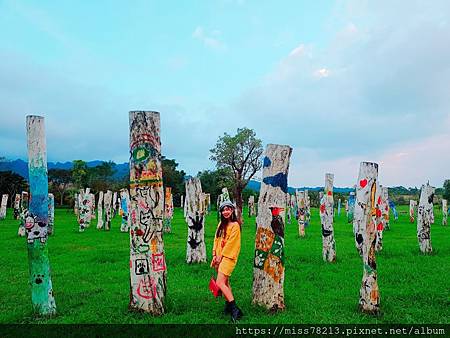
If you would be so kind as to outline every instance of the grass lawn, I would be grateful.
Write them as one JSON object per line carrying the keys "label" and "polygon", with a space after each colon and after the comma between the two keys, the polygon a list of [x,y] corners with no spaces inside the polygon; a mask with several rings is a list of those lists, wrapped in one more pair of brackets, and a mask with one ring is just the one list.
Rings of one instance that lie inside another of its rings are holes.
{"label": "grass lawn", "polygon": [[[333,264],[322,262],[322,242],[318,209],[312,209],[312,223],[306,230],[307,236],[303,239],[298,238],[298,223],[287,224],[285,242],[286,260],[284,285],[286,310],[276,314],[269,314],[264,310],[251,304],[252,293],[253,255],[255,235],[255,219],[244,218],[241,252],[237,266],[231,278],[231,283],[236,300],[245,315],[240,323],[373,323],[450,323],[450,227],[441,226],[441,212],[435,209],[436,221],[431,230],[433,255],[425,256],[420,254],[416,234],[416,224],[409,224],[408,207],[399,207],[400,217],[396,223],[391,214],[391,230],[384,233],[382,252],[377,254],[378,277],[381,299],[381,316],[375,317],[361,314],[357,307],[363,270],[362,261],[355,249],[351,225],[346,222],[345,211],[335,218],[335,230],[337,262]],[[0,323],[228,323],[230,319],[222,314],[224,299],[213,299],[207,285],[212,274],[209,264],[185,264],[187,228],[180,208],[176,208],[171,233],[164,236],[168,276],[167,281],[166,315],[160,317],[128,312],[129,290],[129,234],[120,233],[120,218],[116,215],[110,232],[96,230],[96,221],[83,233],[79,233],[76,218],[71,210],[55,209],[55,235],[49,238],[49,251],[53,285],[58,315],[50,319],[33,319],[30,293],[26,239],[17,237],[18,220],[12,220],[12,209],[8,209],[7,219],[0,222]],[[210,262],[214,231],[217,224],[215,211],[208,216],[206,224],[206,237],[208,260]]]}

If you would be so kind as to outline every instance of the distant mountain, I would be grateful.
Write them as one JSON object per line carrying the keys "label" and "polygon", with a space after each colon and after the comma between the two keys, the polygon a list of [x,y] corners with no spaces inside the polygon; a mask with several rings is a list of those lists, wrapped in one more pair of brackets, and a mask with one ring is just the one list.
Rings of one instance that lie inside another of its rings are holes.
{"label": "distant mountain", "polygon": [[[299,190],[318,191],[323,190],[323,187],[302,187],[296,188],[292,187],[288,187],[288,192],[291,194],[295,194],[295,190]],[[257,192],[260,190],[261,182],[254,180],[250,180],[246,188]],[[336,193],[346,194],[355,190],[352,188],[342,188],[334,187],[333,190]]]}
{"label": "distant mountain", "polygon": [[[20,175],[28,180],[28,163],[20,159],[10,161],[4,161],[0,162],[0,171],[11,171]],[[114,168],[116,172],[113,177],[116,178],[121,178],[129,173],[129,163],[121,163],[116,165]],[[66,169],[64,170],[72,169],[73,165],[72,162],[66,161],[68,162],[47,162],[48,169]],[[87,162],[87,167],[94,167],[101,164],[104,161],[97,160]]]}

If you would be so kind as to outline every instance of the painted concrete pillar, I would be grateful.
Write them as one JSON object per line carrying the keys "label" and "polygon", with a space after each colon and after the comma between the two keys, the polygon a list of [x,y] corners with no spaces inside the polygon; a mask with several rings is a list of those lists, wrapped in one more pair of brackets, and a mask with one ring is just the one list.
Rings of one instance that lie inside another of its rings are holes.
{"label": "painted concrete pillar", "polygon": [[79,194],[77,193],[75,193],[74,198],[74,213],[76,216],[78,220],[79,218],[79,206],[80,208],[79,201]]}
{"label": "painted concrete pillar", "polygon": [[163,223],[164,199],[160,131],[160,113],[151,111],[131,111],[129,115],[130,127],[130,196],[131,206],[130,211],[131,219],[130,242],[130,309],[149,313],[153,315],[162,315],[165,311],[166,282],[167,276],[163,237]]}
{"label": "painted concrete pillar", "polygon": [[20,220],[20,194],[16,194],[15,196],[14,203],[14,219],[18,220],[19,218]]}
{"label": "painted concrete pillar", "polygon": [[384,220],[382,216],[383,203],[382,196],[382,186],[377,184],[376,191],[375,199],[376,201],[376,232],[375,251],[381,251],[383,247],[383,236],[384,224]]}
{"label": "painted concrete pillar", "polygon": [[32,302],[35,313],[41,316],[51,316],[56,314],[56,306],[54,297],[50,272],[50,265],[48,255],[47,241],[48,235],[48,187],[46,141],[45,137],[44,118],[40,116],[27,116],[26,120],[27,130],[28,165],[30,193],[31,197],[29,208],[25,220],[25,225],[27,237],[27,243],[29,267]]}
{"label": "painted concrete pillar", "polygon": [[90,191],[90,187],[85,189],[80,189],[79,194],[79,220],[78,218],[79,226],[79,232],[84,232],[86,228],[90,227],[90,223],[92,214],[92,203]]}
{"label": "painted concrete pillar", "polygon": [[325,180],[324,193],[320,205],[320,216],[322,228],[323,260],[329,262],[335,262],[336,258],[336,252],[334,235],[333,220],[334,209],[333,190],[333,185],[334,175],[329,173],[325,175]]}
{"label": "painted concrete pillar", "polygon": [[173,216],[173,208],[174,210],[173,203],[173,198],[171,190],[173,188],[169,187],[165,188],[164,210],[164,221],[163,226],[164,232],[169,233],[171,232],[171,223]]}
{"label": "painted concrete pillar", "polygon": [[95,196],[92,192],[90,195],[90,199],[91,215],[91,220],[96,219],[96,209]]}
{"label": "painted concrete pillar", "polygon": [[284,210],[286,203],[287,190],[288,186],[287,181],[290,157],[292,150],[289,146],[270,144],[266,148],[263,163],[263,179],[261,183],[260,193],[258,203],[258,213],[256,221],[257,226],[255,244],[255,253],[253,275],[252,302],[273,311],[282,310],[285,308],[284,296],[284,283],[285,261],[284,246],[285,224],[285,214]]}
{"label": "painted concrete pillar", "polygon": [[0,220],[4,219],[6,218],[7,208],[8,194],[3,194],[2,196],[0,208]]}
{"label": "painted concrete pillar", "polygon": [[112,191],[108,190],[107,191],[103,197],[104,209],[105,215],[104,230],[106,231],[110,231],[111,225],[111,221],[113,217],[113,212],[112,208],[113,200],[113,195]]}
{"label": "painted concrete pillar", "polygon": [[394,220],[397,221],[398,219],[398,213],[395,206],[394,202],[391,200],[388,201],[389,205],[389,209],[392,210],[393,216],[394,214]]}
{"label": "painted concrete pillar", "polygon": [[118,192],[114,192],[111,198],[112,198],[111,200],[112,218],[114,218],[119,211],[120,206],[121,205],[117,203],[118,198],[117,193]]}
{"label": "painted concrete pillar", "polygon": [[431,226],[432,222],[433,204],[433,200],[434,196],[435,188],[430,186],[428,182],[426,185],[422,185],[419,203],[417,221],[417,234],[419,243],[419,247],[421,252],[426,254],[432,252],[432,247],[430,233]]}
{"label": "painted concrete pillar", "polygon": [[298,210],[297,208],[298,216],[297,218],[298,222],[298,233],[300,237],[304,237],[305,235],[305,225],[306,209],[305,196],[304,191],[296,191],[296,195]]}
{"label": "painted concrete pillar", "polygon": [[353,223],[354,221],[354,215],[355,201],[356,197],[355,196],[355,192],[350,192],[348,200],[348,212],[347,219],[348,223]]}
{"label": "painted concrete pillar", "polygon": [[54,195],[51,193],[49,193],[48,196],[48,235],[52,235],[54,232],[54,211],[55,213],[54,206]]}
{"label": "painted concrete pillar", "polygon": [[377,277],[375,249],[377,217],[377,192],[378,164],[369,162],[361,162],[356,190],[356,198],[354,210],[354,220],[353,225],[356,245],[363,259],[363,277],[360,291],[359,306],[361,311],[365,313],[374,314],[379,313],[380,299]]}
{"label": "painted concrete pillar", "polygon": [[447,221],[448,211],[447,201],[448,200],[444,199],[442,201],[442,213],[443,217],[442,221],[442,225],[445,226],[447,225]]}
{"label": "painted concrete pillar", "polygon": [[417,201],[413,200],[410,200],[409,210],[410,222],[410,223],[414,223],[415,219],[415,209],[417,205]]}
{"label": "painted concrete pillar", "polygon": [[98,205],[98,214],[97,225],[97,229],[102,229],[104,225],[103,216],[103,203],[104,195],[103,191],[100,191],[97,205]]}
{"label": "painted concrete pillar", "polygon": [[25,224],[25,219],[28,212],[29,204],[29,196],[28,192],[22,191],[21,195],[20,212],[20,222],[18,232],[18,236],[21,237],[25,237],[26,233]]}
{"label": "painted concrete pillar", "polygon": [[122,218],[120,231],[123,232],[128,232],[130,228],[131,224],[131,220],[129,216],[130,205],[130,201],[129,194],[127,189],[121,189],[120,193],[121,201],[121,216]]}
{"label": "painted concrete pillar", "polygon": [[307,228],[309,226],[311,217],[311,205],[310,198],[307,190],[304,191],[305,199],[305,205],[306,209],[305,220],[305,228]]}
{"label": "painted concrete pillar", "polygon": [[186,256],[187,263],[202,263],[207,261],[206,254],[206,248],[204,238],[204,225],[205,221],[201,198],[202,192],[201,183],[198,178],[191,178],[185,182],[186,194],[185,206],[186,210],[186,221],[188,225],[187,251]]}
{"label": "painted concrete pillar", "polygon": [[383,225],[385,230],[390,230],[390,212],[389,199],[389,195],[388,188],[386,187],[382,187],[381,195],[383,203],[383,207],[381,211],[382,211]]}
{"label": "painted concrete pillar", "polygon": [[249,195],[248,205],[248,209],[249,217],[251,217],[255,215],[254,211],[255,205],[255,200],[253,195],[251,195],[250,197]]}

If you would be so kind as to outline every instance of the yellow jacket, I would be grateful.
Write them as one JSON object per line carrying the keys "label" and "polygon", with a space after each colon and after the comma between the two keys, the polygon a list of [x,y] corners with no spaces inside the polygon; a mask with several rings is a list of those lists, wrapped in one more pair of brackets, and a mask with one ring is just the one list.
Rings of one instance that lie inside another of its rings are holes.
{"label": "yellow jacket", "polygon": [[[237,260],[240,252],[241,244],[241,235],[240,226],[238,222],[232,222],[226,227],[226,231],[225,236],[215,237],[214,241],[213,252],[213,256],[221,256],[226,257],[233,260]],[[220,222],[218,226],[219,228]]]}

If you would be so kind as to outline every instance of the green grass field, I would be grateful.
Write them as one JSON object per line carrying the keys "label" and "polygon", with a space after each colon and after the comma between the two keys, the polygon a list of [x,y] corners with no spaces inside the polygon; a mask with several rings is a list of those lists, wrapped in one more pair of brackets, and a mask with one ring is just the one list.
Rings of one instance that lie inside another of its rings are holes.
{"label": "green grass field", "polygon": [[[381,315],[374,317],[361,314],[357,307],[363,270],[362,261],[355,249],[351,225],[346,222],[345,212],[335,219],[335,231],[337,260],[335,264],[324,263],[321,256],[322,244],[318,209],[312,209],[312,224],[306,229],[307,238],[299,239],[296,221],[286,225],[285,311],[270,315],[264,310],[251,304],[252,290],[252,267],[255,233],[255,219],[244,219],[241,254],[231,282],[236,300],[245,315],[241,323],[408,323],[450,323],[450,227],[441,227],[441,212],[435,209],[436,221],[431,230],[434,255],[420,255],[416,235],[416,224],[409,224],[406,207],[401,207],[399,221],[391,221],[391,230],[384,233],[384,248],[377,256],[378,276],[381,299]],[[110,232],[95,230],[96,220],[86,232],[79,234],[76,219],[71,210],[57,209],[55,217],[55,235],[49,238],[49,251],[58,316],[50,319],[33,319],[30,288],[28,282],[28,262],[25,238],[17,237],[18,220],[12,220],[12,210],[8,209],[8,218],[0,222],[0,323],[229,323],[229,317],[222,314],[224,299],[213,299],[207,285],[212,274],[209,264],[189,265],[185,263],[187,228],[181,210],[177,207],[172,224],[172,232],[164,237],[168,277],[167,282],[166,314],[160,317],[128,312],[129,290],[129,236],[119,231],[120,218],[116,215]],[[206,226],[207,257],[210,262],[214,230],[217,224],[216,213],[208,215]]]}

